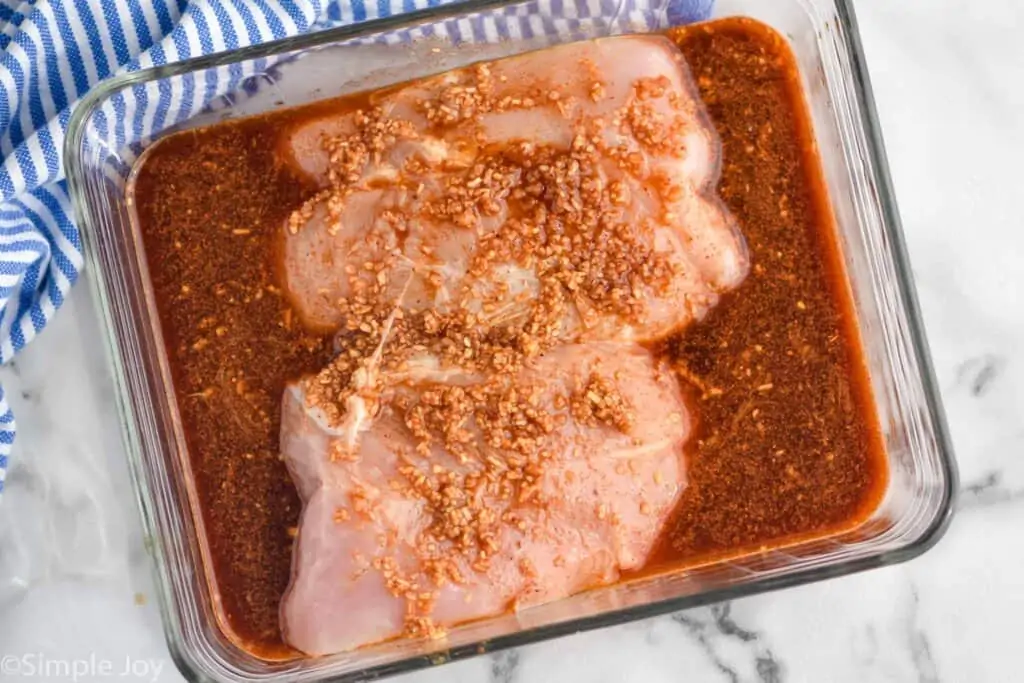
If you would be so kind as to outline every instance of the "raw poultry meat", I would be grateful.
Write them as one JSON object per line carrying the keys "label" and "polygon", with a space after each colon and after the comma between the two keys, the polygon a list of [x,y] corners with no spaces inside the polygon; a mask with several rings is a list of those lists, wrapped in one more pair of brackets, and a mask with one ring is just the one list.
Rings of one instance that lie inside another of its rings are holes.
{"label": "raw poultry meat", "polygon": [[712,190],[718,174],[720,147],[679,50],[662,36],[624,36],[573,43],[469,67],[372,94],[362,106],[305,119],[283,135],[284,156],[321,191],[290,218],[284,231],[283,270],[288,293],[307,325],[330,331],[344,325],[352,298],[398,306],[408,311],[469,312],[480,325],[522,324],[545,283],[557,282],[566,301],[560,334],[566,342],[596,340],[650,341],[661,338],[700,317],[747,274],[744,240]]}
{"label": "raw poultry meat", "polygon": [[675,378],[642,347],[626,344],[564,345],[528,363],[516,377],[476,382],[400,384],[362,435],[354,452],[333,447],[348,436],[308,405],[302,384],[286,390],[282,418],[282,451],[305,504],[293,564],[293,581],[282,605],[282,627],[288,643],[312,655],[335,652],[409,633],[426,636],[450,625],[552,600],[615,580],[621,572],[641,567],[686,480],[682,447],[691,426]]}
{"label": "raw poultry meat", "polygon": [[292,582],[282,603],[282,630],[289,644],[312,655],[336,652],[399,636],[437,636],[453,625],[548,601],[608,583],[643,565],[686,480],[683,448],[691,423],[676,376],[639,343],[654,342],[700,318],[747,274],[745,242],[712,191],[721,152],[679,51],[663,36],[628,36],[575,43],[454,71],[342,103],[338,112],[302,120],[283,134],[283,155],[318,191],[286,221],[282,266],[287,293],[306,325],[334,333],[337,355],[324,369],[285,388],[280,448],[304,503],[294,552]]}

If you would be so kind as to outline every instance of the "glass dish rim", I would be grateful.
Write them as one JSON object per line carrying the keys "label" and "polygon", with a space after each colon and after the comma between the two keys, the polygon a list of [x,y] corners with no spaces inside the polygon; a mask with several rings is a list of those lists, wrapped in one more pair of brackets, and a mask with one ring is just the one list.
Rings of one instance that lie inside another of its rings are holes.
{"label": "glass dish rim", "polygon": [[[883,219],[883,229],[891,243],[891,254],[912,348],[920,366],[920,380],[933,430],[943,483],[942,498],[933,518],[919,537],[908,545],[820,567],[805,568],[783,576],[771,576],[740,584],[522,630],[477,643],[456,646],[435,654],[419,655],[341,675],[329,680],[350,681],[395,675],[476,656],[711,604],[816,582],[912,560],[933,547],[946,533],[956,507],[959,475],[922,318],[858,26],[852,0],[833,0],[844,46],[850,59],[854,90]],[[125,87],[245,60],[265,58],[473,13],[523,4],[528,0],[465,0],[291,37],[117,75],[100,83],[81,99],[70,116],[64,147],[64,167],[74,216],[79,222],[87,269],[102,273],[99,248],[94,239],[80,169],[84,166],[79,155],[89,118],[109,96]],[[111,364],[122,437],[145,536],[149,537],[159,532],[151,490],[142,475],[141,453],[134,446],[137,429],[113,322],[113,307],[100,277],[89,275]],[[150,544],[163,628],[169,652],[178,669],[188,680],[203,680],[205,667],[199,666],[188,649],[167,573],[168,561],[159,542]]]}

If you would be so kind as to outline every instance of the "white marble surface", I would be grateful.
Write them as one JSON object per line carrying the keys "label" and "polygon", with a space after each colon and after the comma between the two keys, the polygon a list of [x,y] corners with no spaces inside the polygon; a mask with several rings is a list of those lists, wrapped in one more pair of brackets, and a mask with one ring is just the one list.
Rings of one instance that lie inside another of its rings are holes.
{"label": "white marble surface", "polygon": [[[959,513],[945,539],[933,551],[906,565],[565,639],[407,677],[401,681],[628,683],[672,681],[868,681],[1019,681],[1020,616],[1024,609],[1024,356],[1024,241],[1020,160],[1024,152],[1024,50],[1019,31],[1024,24],[1024,5],[1017,0],[858,0],[857,5],[911,254],[964,484]],[[71,680],[59,669],[73,660],[94,661],[78,680],[181,680],[167,654],[120,441],[111,387],[89,289],[82,286],[52,326],[0,375],[16,412],[20,431],[0,515],[0,655],[17,658],[23,671],[0,671],[0,680]]]}

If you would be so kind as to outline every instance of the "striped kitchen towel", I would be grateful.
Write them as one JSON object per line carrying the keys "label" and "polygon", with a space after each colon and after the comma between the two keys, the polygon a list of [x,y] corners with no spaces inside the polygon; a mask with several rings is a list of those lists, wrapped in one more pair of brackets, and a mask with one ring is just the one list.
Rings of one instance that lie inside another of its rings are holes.
{"label": "striped kitchen towel", "polygon": [[[63,175],[62,142],[73,104],[98,82],[117,72],[138,69],[320,29],[418,9],[448,0],[27,0],[0,0],[0,212],[0,363],[6,363],[40,331],[63,302],[83,266],[81,237],[74,223]],[[674,24],[708,17],[713,0],[650,0]],[[621,0],[542,0],[549,15],[599,15],[605,3],[621,4]],[[0,493],[15,433],[15,419],[0,388]],[[196,91],[186,109],[196,111],[224,92]]]}

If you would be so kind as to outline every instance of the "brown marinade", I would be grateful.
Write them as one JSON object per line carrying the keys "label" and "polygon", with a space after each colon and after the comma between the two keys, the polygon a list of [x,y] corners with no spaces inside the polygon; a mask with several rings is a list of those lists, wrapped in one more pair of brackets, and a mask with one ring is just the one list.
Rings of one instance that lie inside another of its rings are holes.
{"label": "brown marinade", "polygon": [[[855,525],[874,509],[886,484],[885,459],[838,247],[796,66],[782,38],[757,22],[733,19],[673,31],[671,35],[686,55],[724,146],[720,194],[743,228],[751,253],[751,276],[703,321],[658,348],[672,359],[688,389],[699,425],[688,446],[688,483],[650,567],[688,565],[830,533]],[[139,168],[132,195],[148,259],[227,631],[245,648],[264,658],[288,656],[278,628],[278,604],[289,579],[292,538],[299,514],[299,501],[278,452],[279,406],[285,382],[324,366],[331,346],[325,337],[305,331],[281,292],[275,267],[277,236],[290,212],[313,192],[276,159],[277,131],[286,123],[326,107],[353,106],[352,100],[278,112],[174,135],[152,148]]]}

